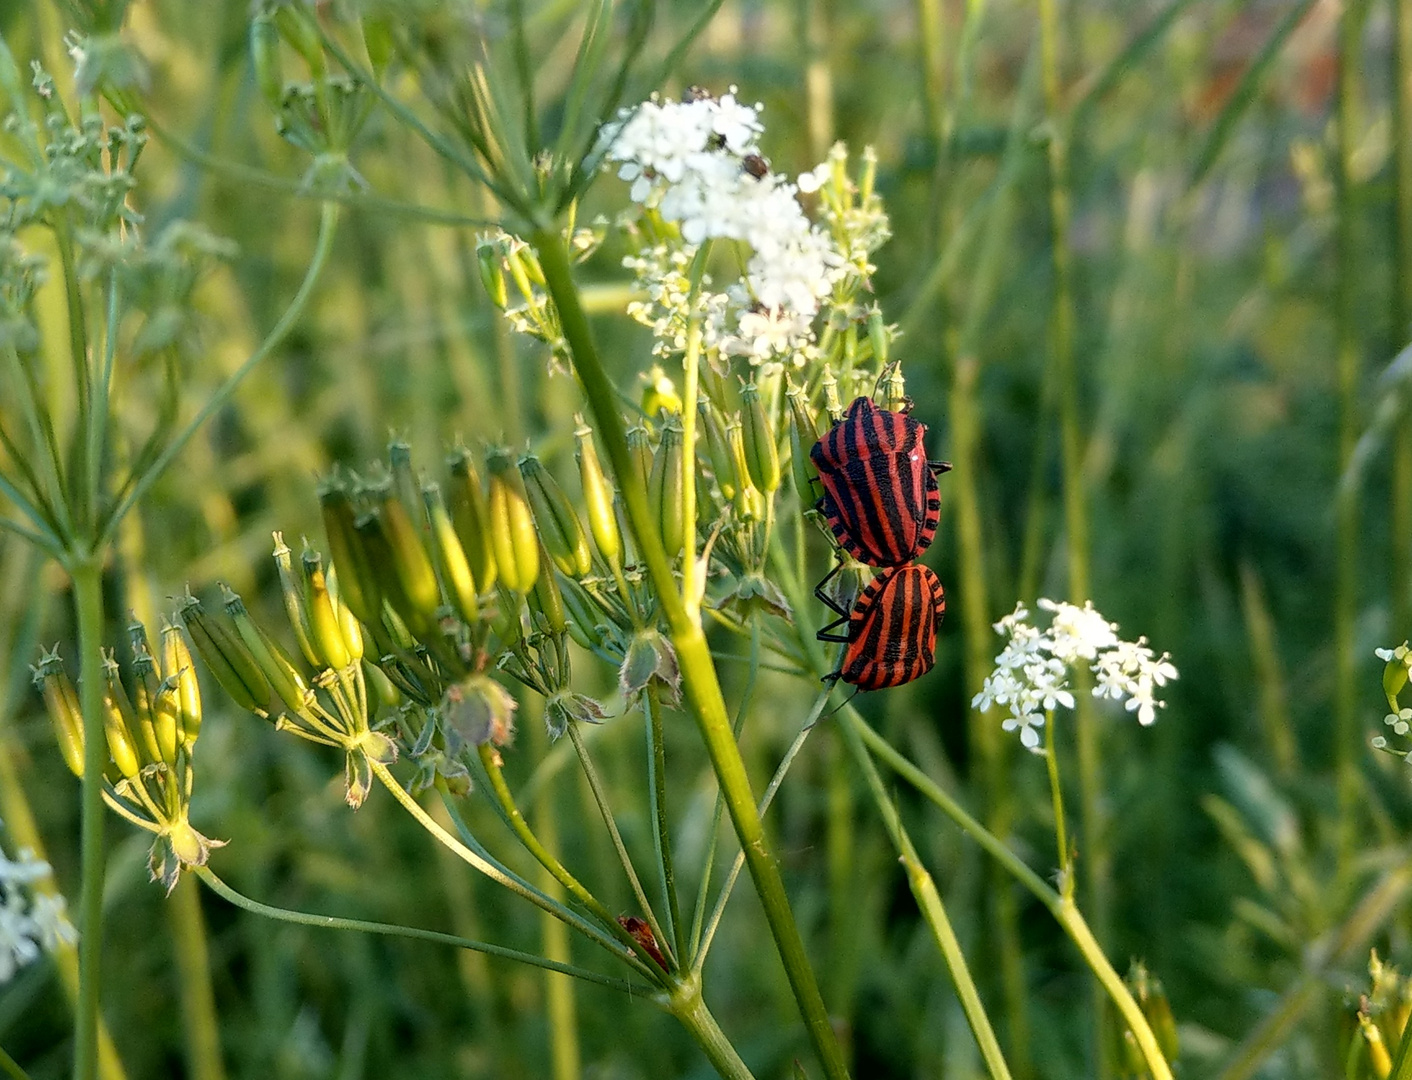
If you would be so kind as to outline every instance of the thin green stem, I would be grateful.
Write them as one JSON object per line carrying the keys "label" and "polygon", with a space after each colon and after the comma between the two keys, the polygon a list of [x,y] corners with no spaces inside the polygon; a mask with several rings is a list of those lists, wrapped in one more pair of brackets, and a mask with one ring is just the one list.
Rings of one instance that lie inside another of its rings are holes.
{"label": "thin green stem", "polygon": [[31,1080],[28,1073],[20,1067],[16,1061],[5,1052],[3,1048],[0,1048],[0,1071],[13,1080]]}
{"label": "thin green stem", "polygon": [[680,909],[671,841],[670,822],[668,817],[664,728],[660,692],[654,683],[649,685],[644,695],[644,715],[647,740],[649,795],[654,823],[654,847],[667,916],[667,927],[677,956],[684,964],[688,955],[687,928]]}
{"label": "thin green stem", "polygon": [[98,407],[88,430],[85,450],[87,485],[84,495],[87,501],[86,512],[88,521],[98,521],[102,486],[103,459],[107,441],[107,430],[111,409],[110,399],[119,325],[119,296],[116,270],[110,272],[105,309],[104,336],[104,354],[97,390]]}
{"label": "thin green stem", "polygon": [[530,953],[437,931],[399,925],[308,913],[268,905],[245,896],[228,885],[207,867],[197,867],[192,870],[206,885],[227,901],[253,913],[284,922],[330,929],[346,930],[434,942],[512,960],[547,970],[554,971],[640,998],[651,998],[651,988],[574,966],[560,963]]}
{"label": "thin green stem", "polygon": [[373,773],[405,809],[435,838],[466,863],[506,889],[542,910],[550,912],[630,965],[640,964],[635,955],[598,928],[569,912],[503,871],[449,833],[424,810],[412,795],[407,792],[382,763],[370,762]]}
{"label": "thin green stem", "polygon": [[103,790],[107,751],[103,714],[103,660],[101,652],[104,619],[101,555],[85,553],[69,563],[80,650],[80,693],[84,740],[84,768],[81,797],[81,874],[79,916],[79,991],[74,1011],[75,1048],[73,1070],[74,1080],[93,1080],[97,1075],[99,1051],[99,1019],[103,933],[102,908],[105,868]]}
{"label": "thin green stem", "polygon": [[[47,493],[36,484],[34,493],[44,511],[51,517],[55,532],[67,542],[73,528],[69,510],[63,463],[51,419],[44,406],[38,383],[30,366],[20,356],[12,343],[0,351],[13,370],[18,383],[23,386],[23,392],[17,394],[30,434],[32,449],[39,457],[43,480],[48,489]],[[26,468],[32,470],[32,465],[21,455],[14,456],[26,462]]]}
{"label": "thin green stem", "polygon": [[[92,411],[92,376],[88,361],[87,331],[74,247],[72,228],[66,212],[59,216],[54,228],[63,273],[70,350],[76,396],[77,414],[75,432],[76,440],[86,440],[91,429]],[[74,516],[81,530],[93,520],[87,516],[90,508],[86,500],[88,490],[86,446],[80,441],[70,461],[70,477]]]}
{"label": "thin green stem", "polygon": [[1045,723],[1045,757],[1050,786],[1052,806],[1054,815],[1057,853],[1060,870],[1060,890],[1065,899],[1072,898],[1074,888],[1071,855],[1067,832],[1055,737],[1054,710],[1046,710]]}
{"label": "thin green stem", "polygon": [[854,727],[844,723],[841,731],[856,763],[863,773],[890,838],[906,870],[910,889],[924,918],[931,930],[950,973],[963,1009],[989,1073],[994,1080],[1009,1080],[1011,1074],[934,881],[923,865],[872,759]]}
{"label": "thin green stem", "polygon": [[[1412,134],[1407,130],[1412,121],[1412,0],[1394,0],[1392,123],[1393,161],[1395,176],[1392,311],[1394,343],[1400,345],[1412,338]],[[1392,536],[1391,587],[1391,640],[1398,641],[1412,637],[1412,414],[1404,414],[1398,425],[1393,457],[1392,497],[1389,516]]]}
{"label": "thin green stem", "polygon": [[341,209],[334,203],[325,202],[321,207],[319,228],[314,254],[299,288],[279,320],[256,349],[216,390],[192,419],[167,445],[161,453],[142,474],[129,480],[127,491],[102,524],[100,544],[108,543],[124,516],[146,493],[205,422],[225,405],[247,375],[281,343],[301,318],[331,253]]}
{"label": "thin green stem", "polygon": [[577,722],[569,721],[568,732],[596,805],[611,839],[614,848],[634,895],[646,918],[662,953],[674,969],[677,963],[671,941],[665,934],[651,905],[622,838],[609,802],[606,789],[590,756]]}
{"label": "thin green stem", "polygon": [[638,550],[653,583],[676,650],[686,701],[702,736],[748,864],[774,940],[813,1045],[829,1080],[842,1080],[849,1075],[846,1062],[799,933],[777,863],[769,849],[741,754],[734,736],[705,635],[684,609],[660,536],[650,514],[646,492],[630,458],[616,394],[601,361],[573,280],[563,239],[556,231],[538,230],[532,237],[578,373],[619,485]]}
{"label": "thin green stem", "polygon": [[220,1026],[211,979],[209,940],[200,904],[200,894],[193,881],[180,879],[170,898],[169,911],[174,940],[174,953],[178,970],[182,1020],[185,1034],[188,1069],[192,1080],[224,1080],[226,1075],[221,1054]]}
{"label": "thin green stem", "polygon": [[616,920],[602,903],[550,852],[530,827],[515,801],[504,779],[503,772],[490,747],[483,746],[480,755],[493,796],[498,804],[507,823],[525,848],[558,883],[596,918],[604,928],[618,937],[625,947],[639,953],[646,966],[643,973],[652,975],[657,967],[650,957]]}
{"label": "thin green stem", "polygon": [[670,1000],[669,1009],[691,1035],[723,1080],[754,1080],[753,1075],[742,1060],[705,1005],[698,980],[693,979],[681,985]]}
{"label": "thin green stem", "polygon": [[697,521],[696,478],[697,473],[696,446],[697,403],[699,384],[699,367],[703,343],[702,314],[697,303],[711,244],[707,239],[698,249],[689,268],[688,317],[686,346],[683,358],[683,393],[682,422],[684,450],[681,463],[684,548],[682,563],[682,593],[688,617],[699,623],[701,598],[705,582],[697,583],[703,569],[696,565]]}
{"label": "thin green stem", "polygon": [[27,541],[57,560],[62,559],[63,551],[56,538],[28,527],[9,518],[0,517],[0,531],[11,533]]}

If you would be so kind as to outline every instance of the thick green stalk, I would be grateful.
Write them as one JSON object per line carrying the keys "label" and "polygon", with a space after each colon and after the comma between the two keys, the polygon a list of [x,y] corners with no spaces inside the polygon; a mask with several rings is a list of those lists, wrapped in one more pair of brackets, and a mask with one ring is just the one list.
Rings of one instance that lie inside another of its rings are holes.
{"label": "thick green stalk", "polygon": [[221,1055],[220,1032],[210,974],[210,962],[207,931],[200,904],[200,894],[193,881],[182,879],[171,896],[169,912],[174,939],[174,954],[178,969],[182,1019],[185,1032],[188,1069],[192,1080],[224,1080],[226,1074]]}
{"label": "thick green stalk", "polygon": [[630,460],[616,393],[603,367],[573,282],[562,236],[543,228],[531,238],[539,253],[549,292],[556,304],[577,371],[617,479],[640,555],[652,580],[675,647],[687,705],[698,726],[743,850],[773,937],[813,1045],[830,1080],[848,1077],[848,1070],[793,916],[777,863],[768,848],[742,757],[735,739],[702,626],[689,620],[647,503],[646,492]]}
{"label": "thick green stalk", "polygon": [[[1357,306],[1362,274],[1356,217],[1359,211],[1353,161],[1359,137],[1359,62],[1362,28],[1367,11],[1367,0],[1350,0],[1342,10],[1339,32],[1339,70],[1337,87],[1336,238],[1338,269],[1335,303],[1336,372],[1339,406],[1339,474],[1346,473],[1359,437],[1361,345]],[[1341,485],[1336,504],[1336,575],[1334,604],[1335,712],[1333,759],[1335,763],[1339,813],[1339,871],[1348,872],[1358,842],[1359,802],[1358,757],[1362,752],[1357,711],[1358,695],[1355,637],[1359,575],[1359,500],[1356,485]]]}
{"label": "thick green stalk", "polygon": [[[1392,304],[1394,344],[1400,346],[1412,338],[1412,134],[1407,130],[1412,121],[1412,0],[1394,0],[1392,124],[1393,158],[1396,185]],[[1412,636],[1412,415],[1404,415],[1398,428],[1394,450],[1390,519],[1392,538],[1391,588],[1391,641],[1400,641]]]}
{"label": "thick green stalk", "polygon": [[932,877],[924,867],[874,764],[856,729],[850,724],[841,724],[840,729],[858,767],[862,770],[888,833],[906,870],[910,889],[924,918],[931,930],[950,973],[963,1009],[992,1080],[1010,1080],[1011,1075],[957,938]]}
{"label": "thick green stalk", "polygon": [[31,1080],[28,1074],[0,1047],[0,1072],[12,1080]]}
{"label": "thick green stalk", "polygon": [[681,984],[671,998],[668,1008],[686,1028],[723,1080],[754,1080],[753,1076],[717,1023],[705,1004],[698,979],[693,978]]}

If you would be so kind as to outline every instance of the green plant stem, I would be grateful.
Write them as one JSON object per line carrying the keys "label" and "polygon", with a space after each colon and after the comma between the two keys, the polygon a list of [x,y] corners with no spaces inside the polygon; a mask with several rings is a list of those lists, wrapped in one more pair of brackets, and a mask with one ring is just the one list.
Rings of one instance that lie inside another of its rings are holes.
{"label": "green plant stem", "polygon": [[687,927],[682,917],[677,889],[667,802],[667,794],[664,729],[660,691],[655,683],[650,683],[644,695],[644,716],[647,740],[649,795],[654,823],[654,848],[667,916],[667,929],[672,938],[677,958],[684,964],[688,956]]}
{"label": "green plant stem", "polygon": [[6,1053],[3,1048],[0,1048],[0,1071],[13,1080],[31,1080],[28,1074],[19,1066],[17,1062]]}
{"label": "green plant stem", "polygon": [[[1339,27],[1339,65],[1336,101],[1337,153],[1335,166],[1337,277],[1335,300],[1336,373],[1339,405],[1338,463],[1340,475],[1347,471],[1358,441],[1360,420],[1361,334],[1357,307],[1363,252],[1359,250],[1357,220],[1359,205],[1354,159],[1358,143],[1361,34],[1368,7],[1366,0],[1351,0],[1343,6]],[[1360,789],[1357,761],[1362,749],[1358,731],[1358,693],[1355,633],[1360,575],[1359,534],[1360,501],[1356,484],[1340,485],[1336,506],[1336,572],[1333,627],[1335,662],[1333,750],[1339,809],[1338,856],[1340,875],[1349,873],[1358,842]]]}
{"label": "green plant stem", "polygon": [[829,1080],[848,1077],[847,1066],[793,916],[777,863],[769,850],[741,754],[734,736],[704,632],[687,615],[647,504],[646,493],[630,459],[616,394],[604,369],[577,294],[561,235],[543,228],[532,237],[579,376],[619,484],[634,538],[655,588],[676,651],[686,701],[701,734],[743,850],[772,935],[811,1040]]}
{"label": "green plant stem", "polygon": [[703,342],[702,313],[697,309],[701,283],[712,244],[707,240],[701,244],[689,268],[688,319],[686,346],[683,357],[683,392],[682,423],[683,438],[682,471],[682,504],[684,549],[682,561],[682,593],[688,617],[700,623],[700,597],[704,590],[704,581],[697,582],[703,568],[697,566],[696,553],[697,536],[696,461],[696,431],[699,370]]}
{"label": "green plant stem", "polygon": [[[1394,342],[1400,346],[1412,337],[1412,134],[1407,130],[1412,121],[1412,0],[1394,0],[1392,122],[1392,153],[1395,177],[1392,310]],[[1390,519],[1392,546],[1390,601],[1392,642],[1412,637],[1412,413],[1405,413],[1398,426],[1394,448]]]}
{"label": "green plant stem", "polygon": [[[66,211],[58,216],[54,229],[64,279],[68,333],[77,407],[74,452],[70,458],[70,493],[77,527],[82,533],[93,519],[88,516],[92,508],[87,499],[89,489],[86,439],[91,429],[93,409],[91,373],[88,362],[87,332],[74,247],[72,227]],[[106,410],[107,402],[100,404]]]}
{"label": "green plant stem", "polygon": [[949,971],[966,1017],[989,1073],[994,1080],[1009,1080],[1011,1075],[934,881],[923,865],[872,759],[854,727],[844,723],[840,729],[857,765],[863,773],[888,833],[907,873],[909,886],[923,916],[933,934]]}
{"label": "green plant stem", "polygon": [[1064,898],[1052,888],[1006,845],[966,811],[960,804],[876,732],[850,704],[841,710],[843,722],[852,726],[868,749],[940,809],[1005,868],[1047,908],[1072,940],[1131,1029],[1154,1080],[1172,1080],[1172,1073],[1147,1022],[1124,982],[1110,963],[1073,900]]}
{"label": "green plant stem", "polygon": [[192,881],[183,879],[179,881],[170,898],[169,915],[174,936],[174,954],[178,968],[182,1018],[185,1033],[189,1074],[193,1080],[223,1080],[226,1075],[221,1055],[220,1029],[211,982],[208,937],[200,905],[200,894]]}
{"label": "green plant stem", "polygon": [[668,1009],[686,1028],[723,1080],[754,1080],[753,1076],[717,1023],[705,1004],[698,979],[691,979],[680,984],[669,1000]]}
{"label": "green plant stem", "polygon": [[74,1080],[93,1080],[97,1075],[102,943],[102,905],[105,868],[103,793],[103,772],[108,758],[103,716],[103,664],[101,652],[103,628],[102,567],[99,555],[86,554],[75,557],[69,564],[80,649],[80,693],[84,740],[84,771],[81,796],[81,878],[79,912],[79,991],[74,1014],[75,1046],[73,1072]]}
{"label": "green plant stem", "polygon": [[568,733],[578,757],[590,790],[632,891],[649,924],[661,951],[670,965],[675,966],[676,960],[671,941],[666,937],[647,896],[619,830],[607,796],[607,790],[590,756],[577,722],[569,721]]}
{"label": "green plant stem", "polygon": [[301,318],[331,253],[340,215],[340,207],[331,201],[321,205],[319,229],[313,256],[298,290],[279,320],[260,344],[234,372],[226,378],[187,425],[170,441],[161,453],[141,475],[131,479],[127,490],[102,526],[99,543],[100,547],[110,542],[117,527],[125,515],[146,493],[204,423],[225,405],[247,375],[281,343]]}
{"label": "green plant stem", "polygon": [[1055,737],[1054,710],[1046,710],[1045,725],[1045,757],[1050,786],[1055,828],[1058,863],[1060,870],[1061,894],[1067,898],[1072,897],[1074,885],[1070,849],[1068,840]]}
{"label": "green plant stem", "polygon": [[435,838],[461,859],[493,881],[541,909],[552,913],[640,972],[644,966],[634,954],[598,928],[556,905],[552,901],[511,877],[450,834],[426,812],[412,795],[407,792],[383,764],[370,761],[372,771],[398,802]]}
{"label": "green plant stem", "polygon": [[508,959],[571,976],[639,998],[648,998],[651,994],[650,987],[547,959],[536,955],[489,943],[463,938],[456,935],[413,927],[308,913],[268,905],[245,896],[227,884],[207,867],[197,867],[192,870],[206,885],[227,901],[253,913],[287,923],[428,941]]}

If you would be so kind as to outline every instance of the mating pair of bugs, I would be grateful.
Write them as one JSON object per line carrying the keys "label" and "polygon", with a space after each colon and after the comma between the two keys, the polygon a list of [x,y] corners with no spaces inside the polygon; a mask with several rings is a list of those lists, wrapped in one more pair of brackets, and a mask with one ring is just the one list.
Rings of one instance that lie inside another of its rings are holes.
{"label": "mating pair of bugs", "polygon": [[[823,588],[843,567],[842,561],[815,587],[815,595],[840,617],[817,633],[820,640],[847,645],[840,668],[833,676],[867,691],[901,685],[926,673],[934,665],[937,628],[945,612],[944,589],[934,572],[914,561],[932,541],[939,521],[938,474],[950,468],[949,463],[928,460],[924,449],[925,425],[905,414],[878,408],[868,396],[855,398],[844,417],[812,447],[811,456],[824,491],[816,507],[823,511],[840,547],[859,561],[885,571],[871,581],[850,609],[842,607]],[[846,623],[846,632],[835,632]]]}

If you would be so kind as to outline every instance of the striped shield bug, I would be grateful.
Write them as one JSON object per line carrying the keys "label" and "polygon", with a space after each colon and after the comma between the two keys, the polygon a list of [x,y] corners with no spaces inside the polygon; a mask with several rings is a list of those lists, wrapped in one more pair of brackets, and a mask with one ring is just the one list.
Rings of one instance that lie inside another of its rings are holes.
{"label": "striped shield bug", "polygon": [[845,416],[817,441],[810,453],[824,491],[817,508],[822,510],[840,547],[865,564],[880,567],[899,567],[917,558],[932,541],[938,524],[940,503],[936,475],[951,468],[949,463],[928,461],[923,444],[926,426],[904,413],[879,409],[868,396],[859,396],[849,407]]}
{"label": "striped shield bug", "polygon": [[[924,566],[913,563],[881,573],[869,583],[850,610],[845,610],[822,590],[837,568],[815,589],[815,595],[841,617],[818,632],[818,639],[847,645],[839,670],[831,676],[868,691],[901,685],[925,674],[934,665],[937,630],[945,611],[944,589],[934,572]],[[833,632],[846,622],[846,633]]]}

